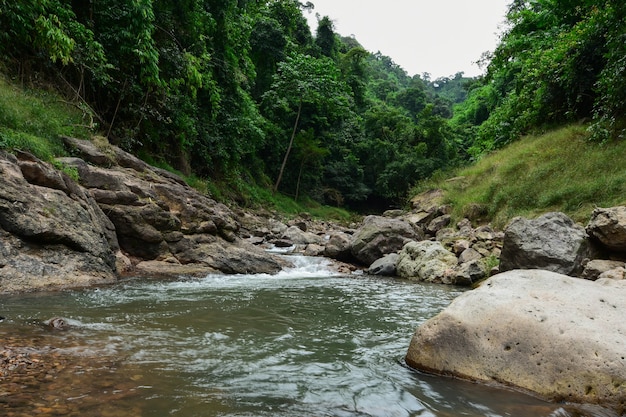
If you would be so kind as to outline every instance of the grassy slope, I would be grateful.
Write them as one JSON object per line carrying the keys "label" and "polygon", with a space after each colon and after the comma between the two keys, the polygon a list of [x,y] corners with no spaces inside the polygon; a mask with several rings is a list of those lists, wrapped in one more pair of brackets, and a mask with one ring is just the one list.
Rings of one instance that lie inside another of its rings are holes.
{"label": "grassy slope", "polygon": [[500,228],[515,216],[535,217],[548,211],[562,211],[583,225],[587,222],[594,207],[607,207],[626,204],[626,141],[602,144],[588,142],[585,126],[573,125],[552,131],[542,135],[526,137],[482,159],[477,163],[454,172],[453,178],[443,176],[423,184],[415,189],[416,193],[427,188],[443,188],[446,192],[446,200],[454,207],[454,217],[458,219],[467,215],[472,208],[482,210],[482,220]]}
{"label": "grassy slope", "polygon": [[68,135],[83,138],[88,137],[90,133],[88,126],[90,122],[88,112],[81,110],[79,106],[66,102],[58,95],[52,92],[41,90],[30,90],[24,89],[8,81],[0,75],[0,149],[29,151],[42,159],[49,161],[56,156],[63,155],[65,151],[58,135]]}

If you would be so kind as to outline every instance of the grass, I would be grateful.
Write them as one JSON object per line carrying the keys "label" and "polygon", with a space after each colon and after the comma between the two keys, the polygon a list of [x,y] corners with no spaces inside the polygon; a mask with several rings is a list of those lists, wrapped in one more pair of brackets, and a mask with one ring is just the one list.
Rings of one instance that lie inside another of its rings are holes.
{"label": "grass", "polygon": [[90,134],[90,121],[89,114],[73,104],[66,101],[55,93],[39,89],[26,89],[15,85],[0,76],[0,149],[28,151],[43,160],[50,161],[57,156],[65,155],[65,150],[59,135],[66,135],[81,138],[87,138]]}
{"label": "grass", "polygon": [[413,190],[413,195],[432,187],[445,190],[446,202],[452,205],[454,217],[458,219],[466,216],[471,209],[479,208],[482,215],[478,222],[490,222],[499,229],[515,216],[535,217],[550,211],[562,211],[578,222],[586,224],[594,207],[607,207],[626,204],[626,141],[601,144],[590,142],[585,126],[571,125],[540,135],[525,137],[510,145],[483,158],[475,164],[435,178],[421,184]]}

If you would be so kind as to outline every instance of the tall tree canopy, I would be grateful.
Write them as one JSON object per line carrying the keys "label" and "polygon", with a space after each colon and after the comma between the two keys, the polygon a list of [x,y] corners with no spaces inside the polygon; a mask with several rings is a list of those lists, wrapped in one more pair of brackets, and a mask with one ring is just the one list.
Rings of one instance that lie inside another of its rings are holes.
{"label": "tall tree canopy", "polygon": [[431,81],[429,74],[410,76],[388,56],[366,51],[355,38],[338,36],[330,17],[318,17],[318,26],[311,31],[304,14],[311,13],[315,5],[294,0],[102,0],[94,1],[58,0],[20,1],[0,0],[0,67],[6,75],[22,82],[41,80],[55,84],[71,99],[90,109],[100,133],[126,149],[169,164],[184,172],[237,185],[250,180],[292,196],[307,195],[324,202],[359,207],[388,207],[402,202],[410,186],[440,170],[508,143],[532,129],[563,122],[593,119],[593,135],[600,140],[623,137],[626,126],[626,4],[612,0],[512,0],[507,14],[508,25],[495,52],[485,56],[486,76],[469,80],[461,73]]}

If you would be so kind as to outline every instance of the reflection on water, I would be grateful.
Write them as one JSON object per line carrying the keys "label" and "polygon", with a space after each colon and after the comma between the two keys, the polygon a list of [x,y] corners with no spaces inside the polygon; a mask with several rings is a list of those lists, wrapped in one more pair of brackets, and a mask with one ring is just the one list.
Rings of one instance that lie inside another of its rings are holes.
{"label": "reflection on water", "polygon": [[[38,413],[53,415],[177,416],[549,416],[600,415],[546,403],[515,392],[415,373],[402,364],[413,331],[418,325],[438,312],[462,292],[459,288],[414,284],[399,280],[359,276],[339,276],[327,271],[323,259],[296,257],[297,268],[275,275],[234,276],[212,275],[202,279],[182,279],[174,281],[131,280],[106,288],[4,298],[0,303],[0,315],[8,317],[0,326],[0,336],[18,345],[20,332],[27,343],[49,349],[43,361],[66,361],[64,368],[20,397],[26,401],[10,402],[16,392],[0,391],[0,414],[14,415]],[[64,332],[47,330],[38,323],[53,316],[64,316],[72,327]]]}

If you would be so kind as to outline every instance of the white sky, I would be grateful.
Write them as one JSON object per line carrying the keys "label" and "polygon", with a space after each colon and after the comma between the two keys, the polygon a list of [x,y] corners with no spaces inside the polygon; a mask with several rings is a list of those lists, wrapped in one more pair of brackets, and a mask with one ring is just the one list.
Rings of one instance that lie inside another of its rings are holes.
{"label": "white sky", "polygon": [[484,51],[493,51],[497,44],[505,18],[506,9],[511,0],[309,0],[316,6],[312,13],[304,12],[314,33],[317,27],[316,14],[329,17],[335,23],[335,31],[342,36],[354,36],[366,50],[374,53],[379,51],[384,55],[389,56],[410,75],[430,73],[432,79],[450,76],[462,71],[467,76],[477,76],[483,72],[475,63]]}

